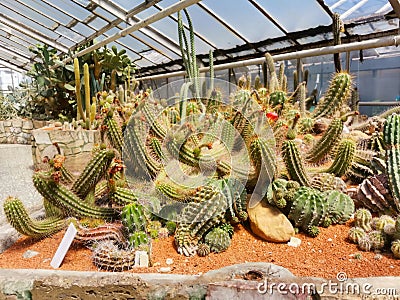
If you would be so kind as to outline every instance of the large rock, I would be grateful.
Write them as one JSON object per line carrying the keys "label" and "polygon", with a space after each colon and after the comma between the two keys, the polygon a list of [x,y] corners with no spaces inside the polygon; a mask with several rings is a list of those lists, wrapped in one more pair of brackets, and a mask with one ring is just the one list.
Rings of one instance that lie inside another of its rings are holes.
{"label": "large rock", "polygon": [[274,242],[288,242],[295,233],[293,226],[284,214],[276,208],[270,205],[265,203],[264,201],[260,201],[259,203],[252,207],[248,207],[248,213],[250,222],[250,226],[253,233],[259,237],[267,241]]}

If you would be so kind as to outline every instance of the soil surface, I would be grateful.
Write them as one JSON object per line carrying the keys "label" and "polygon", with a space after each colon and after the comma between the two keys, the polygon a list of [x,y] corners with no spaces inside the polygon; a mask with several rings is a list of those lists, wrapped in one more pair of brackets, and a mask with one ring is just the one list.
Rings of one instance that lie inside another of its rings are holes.
{"label": "soil surface", "polygon": [[[301,233],[295,235],[302,240],[301,245],[296,248],[283,244],[271,243],[260,240],[240,225],[236,230],[230,247],[225,252],[204,257],[186,257],[178,254],[175,249],[173,237],[153,241],[152,250],[152,267],[146,268],[135,268],[128,272],[143,273],[141,272],[154,273],[160,272],[160,268],[171,267],[169,273],[182,274],[201,274],[211,270],[238,263],[253,262],[270,262],[288,269],[296,276],[305,276],[329,278],[335,278],[339,272],[345,272],[348,277],[396,276],[400,276],[400,260],[395,259],[390,252],[377,253],[360,251],[355,244],[349,243],[346,238],[350,226],[346,225],[335,225],[328,228],[320,228],[320,234],[315,238],[308,237]],[[52,269],[50,262],[63,236],[64,231],[40,241],[34,241],[25,237],[21,238],[11,247],[0,255],[0,268],[9,268]],[[80,244],[74,243],[68,252],[60,268],[63,270],[94,271],[98,270],[92,263],[90,250]],[[36,251],[40,253],[32,258],[23,258],[23,254],[28,250]],[[173,260],[173,264],[167,265],[166,261],[168,258]]]}

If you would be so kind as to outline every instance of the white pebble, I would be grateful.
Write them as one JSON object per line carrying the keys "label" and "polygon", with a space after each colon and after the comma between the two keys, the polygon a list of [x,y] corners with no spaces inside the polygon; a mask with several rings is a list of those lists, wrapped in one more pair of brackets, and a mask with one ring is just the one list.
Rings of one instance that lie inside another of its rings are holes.
{"label": "white pebble", "polygon": [[166,264],[169,265],[173,264],[173,259],[171,258],[167,258],[166,260]]}
{"label": "white pebble", "polygon": [[167,273],[171,271],[171,267],[161,267],[159,270],[159,272],[163,273]]}
{"label": "white pebble", "polygon": [[291,237],[289,243],[288,241],[287,245],[292,247],[296,247],[300,246],[301,242],[301,239],[295,237]]}

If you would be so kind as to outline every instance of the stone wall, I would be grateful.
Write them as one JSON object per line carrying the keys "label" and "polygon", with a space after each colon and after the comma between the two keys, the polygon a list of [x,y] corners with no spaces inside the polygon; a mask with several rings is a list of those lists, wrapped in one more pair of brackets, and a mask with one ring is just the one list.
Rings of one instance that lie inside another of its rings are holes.
{"label": "stone wall", "polygon": [[34,121],[27,119],[23,119],[17,118],[19,119],[4,120],[0,120],[0,144],[31,144],[31,133],[33,129],[41,128],[48,123],[44,121]]}
{"label": "stone wall", "polygon": [[100,132],[95,130],[67,130],[60,127],[45,127],[40,129],[36,129],[32,131],[33,138],[32,141],[32,150],[34,165],[36,169],[44,168],[43,159],[46,157],[51,158],[58,153],[57,149],[54,145],[55,142],[60,148],[61,152],[66,158],[65,165],[71,172],[80,173],[91,157],[91,151],[94,145],[100,143]]}

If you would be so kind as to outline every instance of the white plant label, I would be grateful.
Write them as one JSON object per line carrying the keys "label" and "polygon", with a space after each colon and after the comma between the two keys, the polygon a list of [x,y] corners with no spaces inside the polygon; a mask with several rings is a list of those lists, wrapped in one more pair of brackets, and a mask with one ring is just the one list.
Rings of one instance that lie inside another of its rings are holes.
{"label": "white plant label", "polygon": [[52,260],[50,264],[53,268],[59,268],[64,258],[74,239],[77,232],[77,230],[73,224],[71,222],[58,248],[55,254],[54,255]]}

